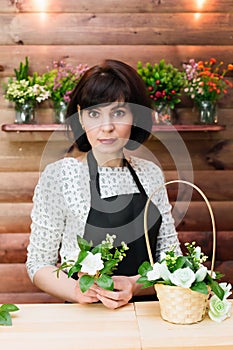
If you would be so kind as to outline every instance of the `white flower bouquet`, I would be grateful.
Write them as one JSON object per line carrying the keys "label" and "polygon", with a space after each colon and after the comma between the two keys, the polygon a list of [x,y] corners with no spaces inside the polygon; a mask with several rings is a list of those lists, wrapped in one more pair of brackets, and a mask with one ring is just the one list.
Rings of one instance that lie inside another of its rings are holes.
{"label": "white flower bouquet", "polygon": [[[216,272],[211,273],[203,264],[207,258],[201,251],[201,247],[195,246],[195,242],[190,243],[186,243],[187,253],[185,256],[176,256],[174,250],[175,247],[165,253],[161,261],[152,265],[146,261],[140,266],[138,271],[141,277],[136,281],[144,286],[144,288],[159,284],[166,286],[176,286],[206,295],[206,300],[211,290],[213,294],[210,299],[208,313],[211,319],[219,322],[230,316],[231,303],[225,299],[230,295],[231,284],[219,283],[217,281],[222,275]],[[158,297],[160,294],[159,289],[154,288],[158,291]],[[171,298],[172,289],[170,289],[170,296]],[[163,293],[164,289],[160,292]]]}
{"label": "white flower bouquet", "polygon": [[[218,283],[218,279],[224,275],[214,272],[214,266],[216,246],[216,227],[213,212],[209,202],[207,198],[201,189],[193,183],[183,180],[174,180],[165,183],[153,191],[147,201],[144,213],[144,226],[147,249],[150,262],[144,262],[139,268],[140,278],[136,281],[144,287],[154,286],[160,303],[161,315],[163,319],[173,323],[184,324],[189,324],[198,322],[202,320],[206,313],[209,296],[213,294],[209,301],[208,313],[211,319],[220,322],[231,315],[231,303],[225,299],[231,294],[231,285],[226,283]],[[211,262],[211,271],[209,272],[204,264],[207,258],[201,251],[201,248],[195,246],[195,242],[185,244],[187,251],[186,255],[177,256],[175,253],[175,247],[173,247],[162,256],[161,261],[154,263],[153,256],[151,251],[148,233],[147,217],[149,205],[152,198],[160,189],[172,183],[182,183],[190,186],[197,190],[204,200],[208,208],[211,219],[213,234],[213,246]]]}
{"label": "white flower bouquet", "polygon": [[98,245],[94,247],[92,242],[89,242],[79,236],[77,238],[80,251],[78,255],[77,260],[71,260],[63,262],[60,266],[56,271],[58,276],[60,271],[68,268],[68,277],[70,277],[75,273],[79,272],[83,273],[79,279],[80,288],[83,293],[89,289],[95,282],[102,288],[108,290],[114,290],[114,284],[113,280],[111,276],[119,263],[126,255],[125,251],[129,249],[124,242],[121,243],[121,247],[114,247],[113,243],[116,237],[115,235],[109,236],[111,235],[107,234],[105,239]]}
{"label": "white flower bouquet", "polygon": [[29,61],[27,56],[25,59],[25,63],[20,62],[19,69],[14,69],[15,77],[11,77],[8,79],[8,83],[5,87],[5,98],[10,101],[15,102],[16,110],[19,109],[19,106],[29,103],[33,104],[42,102],[50,97],[50,93],[47,87],[42,84],[41,78],[35,71],[31,77],[29,74]]}

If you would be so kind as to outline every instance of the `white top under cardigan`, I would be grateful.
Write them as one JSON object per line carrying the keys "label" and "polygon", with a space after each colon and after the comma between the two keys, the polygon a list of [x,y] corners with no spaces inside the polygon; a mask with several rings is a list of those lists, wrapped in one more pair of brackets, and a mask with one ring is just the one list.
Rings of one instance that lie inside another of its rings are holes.
{"label": "white top under cardigan", "polygon": [[[60,248],[61,261],[72,259],[76,260],[79,250],[77,243],[77,235],[83,236],[86,222],[90,207],[89,171],[87,163],[81,162],[74,158],[64,158],[47,166],[42,174],[36,187],[33,199],[34,204],[31,215],[32,219],[30,241],[28,248],[28,255],[26,264],[29,277],[33,280],[34,275],[40,268],[51,265],[56,265]],[[99,175],[100,190],[102,198],[123,194],[137,193],[139,191],[127,167],[98,167]],[[161,252],[165,251],[175,244],[177,245],[177,251],[180,253],[179,243],[174,225],[174,221],[171,215],[171,206],[168,200],[166,189],[164,188],[154,196],[153,201],[157,206],[162,216],[162,223],[157,240],[156,260],[160,260]],[[131,157],[130,162],[136,173],[148,196],[164,182],[163,174],[160,168],[152,162],[135,157]]]}

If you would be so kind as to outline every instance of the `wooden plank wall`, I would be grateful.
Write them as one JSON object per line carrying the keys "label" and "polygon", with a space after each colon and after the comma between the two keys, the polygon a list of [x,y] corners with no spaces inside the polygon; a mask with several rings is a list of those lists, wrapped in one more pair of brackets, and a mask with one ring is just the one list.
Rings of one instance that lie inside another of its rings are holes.
{"label": "wooden plank wall", "polygon": [[[72,0],[68,1],[56,0],[45,1],[33,0],[0,0],[0,124],[10,123],[14,122],[14,108],[4,99],[2,85],[9,77],[14,75],[14,69],[28,55],[30,63],[31,71],[44,72],[53,61],[62,59],[71,64],[86,63],[90,66],[96,64],[109,57],[122,60],[136,68],[137,61],[157,63],[162,58],[180,68],[191,58],[205,60],[213,57],[226,63],[233,63],[233,0],[194,1],[184,0],[177,1],[171,0],[101,0]],[[54,300],[34,288],[28,280],[25,270],[26,249],[30,228],[30,216],[32,193],[43,165],[46,141],[34,134],[16,134],[13,142],[6,132],[0,131],[0,281],[0,302],[49,302]],[[217,263],[228,279],[233,283],[233,261],[232,257],[233,239],[232,221],[233,201],[232,185],[233,171],[233,117],[233,90],[219,102],[219,123],[226,126],[221,132],[188,132],[180,134],[192,162],[192,170],[188,165],[187,158],[181,149],[177,149],[177,135],[164,133],[157,134],[148,141],[147,145],[162,167],[168,180],[174,179],[178,176],[188,179],[193,175],[195,181],[209,197],[216,216],[218,235]],[[186,241],[192,236],[205,247],[207,253],[211,253],[211,226],[207,210],[200,196],[195,194],[186,215],[186,190],[183,189],[175,212],[181,239]],[[191,102],[186,96],[177,107],[178,123],[193,124],[199,120]],[[37,111],[37,122],[49,123],[53,120],[52,109],[46,104]],[[54,141],[52,149],[52,159],[62,157],[67,146],[64,142]],[[175,185],[168,188],[172,201],[176,200],[177,189]],[[175,161],[169,150],[176,153]]]}

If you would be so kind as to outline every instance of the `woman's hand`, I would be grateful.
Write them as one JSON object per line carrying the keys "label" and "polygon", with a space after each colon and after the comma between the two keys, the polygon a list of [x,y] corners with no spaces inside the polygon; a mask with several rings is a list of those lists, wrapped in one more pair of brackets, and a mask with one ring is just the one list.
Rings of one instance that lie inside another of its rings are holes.
{"label": "woman's hand", "polygon": [[94,285],[89,289],[96,293],[96,297],[107,307],[111,309],[115,309],[120,307],[126,305],[133,296],[133,292],[134,286],[133,280],[129,277],[123,276],[113,276],[114,286],[114,291],[111,291],[103,289],[96,285]]}
{"label": "woman's hand", "polygon": [[[80,289],[79,282],[79,280],[77,280],[75,288],[75,295],[77,302],[81,304],[90,303],[94,303],[99,301],[99,298],[97,297],[97,293],[95,289],[96,288],[91,288],[87,290],[87,291],[83,293]],[[83,274],[84,273],[78,273],[78,277],[80,278]]]}

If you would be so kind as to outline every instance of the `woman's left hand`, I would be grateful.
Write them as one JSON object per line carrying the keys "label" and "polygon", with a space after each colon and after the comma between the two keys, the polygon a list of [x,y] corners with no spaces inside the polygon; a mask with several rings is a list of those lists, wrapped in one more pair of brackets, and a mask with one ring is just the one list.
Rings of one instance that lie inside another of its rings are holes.
{"label": "woman's left hand", "polygon": [[111,291],[100,288],[96,284],[94,288],[97,294],[97,298],[107,307],[111,309],[115,309],[120,307],[126,305],[133,296],[133,292],[134,286],[133,280],[129,277],[125,276],[113,276],[114,286],[114,291]]}

